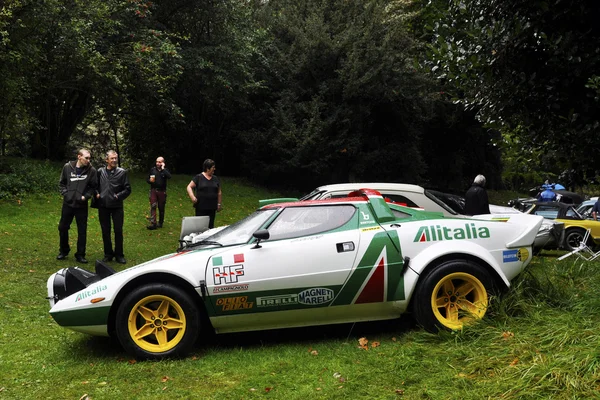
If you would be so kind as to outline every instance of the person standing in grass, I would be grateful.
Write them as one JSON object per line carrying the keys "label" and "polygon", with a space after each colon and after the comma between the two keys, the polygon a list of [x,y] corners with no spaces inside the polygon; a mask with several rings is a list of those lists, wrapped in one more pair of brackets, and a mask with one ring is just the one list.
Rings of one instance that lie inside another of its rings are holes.
{"label": "person standing in grass", "polygon": [[59,189],[63,199],[63,203],[61,213],[61,217],[58,225],[59,237],[59,253],[56,260],[65,260],[70,251],[69,238],[69,229],[74,218],[75,218],[78,232],[77,247],[75,258],[78,262],[84,264],[89,262],[85,259],[86,252],[88,207],[88,200],[92,198],[96,189],[97,179],[97,172],[90,162],[91,157],[90,153],[87,149],[81,148],[77,154],[77,160],[66,163],[63,168],[59,182]]}
{"label": "person standing in grass", "polygon": [[[118,263],[125,264],[126,260],[124,256],[123,245],[123,233],[124,215],[123,202],[131,193],[131,188],[126,170],[122,168],[118,167],[118,154],[113,150],[109,150],[106,159],[107,166],[103,167],[98,170],[98,187],[96,197],[98,200],[98,215],[101,228],[104,247],[104,257],[103,261],[108,262],[115,258]],[[114,226],[115,242],[115,246],[113,251],[111,236],[111,219]]]}
{"label": "person standing in grass", "polygon": [[[153,230],[163,227],[165,208],[167,196],[167,180],[171,178],[171,174],[166,168],[164,157],[158,157],[156,160],[156,165],[150,171],[147,181],[150,185],[149,202],[150,200],[150,224],[146,229]],[[157,207],[159,212],[159,218],[157,224]]]}
{"label": "person standing in grass", "polygon": [[203,172],[195,176],[190,182],[187,187],[187,192],[195,208],[195,216],[209,216],[209,229],[214,228],[214,224],[216,212],[222,210],[221,202],[222,198],[221,185],[218,177],[214,173],[216,169],[215,162],[211,159],[206,159],[203,164]]}

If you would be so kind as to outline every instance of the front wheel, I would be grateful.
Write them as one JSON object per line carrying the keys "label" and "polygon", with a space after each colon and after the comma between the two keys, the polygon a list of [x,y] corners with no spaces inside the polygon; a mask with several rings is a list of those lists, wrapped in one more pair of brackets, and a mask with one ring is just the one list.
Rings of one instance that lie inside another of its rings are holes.
{"label": "front wheel", "polygon": [[200,328],[200,316],[196,305],[190,297],[183,290],[167,284],[149,284],[137,288],[127,295],[117,311],[116,320],[116,331],[118,339],[126,351],[139,358],[148,359],[159,359],[184,355],[196,341]]}
{"label": "front wheel", "polygon": [[492,280],[489,274],[480,266],[468,260],[450,260],[437,266],[420,278],[413,299],[413,311],[417,322],[430,332],[436,332],[440,329],[459,330],[468,324],[483,317],[487,310],[489,299],[488,294],[492,289]]}

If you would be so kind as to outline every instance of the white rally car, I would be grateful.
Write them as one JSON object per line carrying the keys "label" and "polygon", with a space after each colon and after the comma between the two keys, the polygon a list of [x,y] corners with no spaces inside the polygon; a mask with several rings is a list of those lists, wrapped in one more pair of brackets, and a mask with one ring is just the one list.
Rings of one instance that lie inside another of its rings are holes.
{"label": "white rally car", "polygon": [[531,260],[533,242],[542,220],[539,216],[516,214],[504,222],[444,217],[439,213],[421,211],[388,203],[377,191],[361,190],[345,198],[266,205],[242,220],[207,237],[190,241],[179,251],[117,273],[98,261],[95,274],[76,267],[62,269],[47,279],[52,318],[61,326],[88,334],[116,336],[127,352],[141,358],[161,358],[185,354],[206,328],[219,333],[397,318],[409,309],[426,330],[459,329],[469,322],[485,316],[490,290],[509,286],[510,282]]}

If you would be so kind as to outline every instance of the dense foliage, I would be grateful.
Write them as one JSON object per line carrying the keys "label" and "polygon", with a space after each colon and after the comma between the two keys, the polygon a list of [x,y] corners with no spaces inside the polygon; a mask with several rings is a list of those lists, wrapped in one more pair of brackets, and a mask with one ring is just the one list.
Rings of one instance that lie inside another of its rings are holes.
{"label": "dense foliage", "polygon": [[[350,180],[379,180],[412,182],[459,192],[465,190],[475,173],[485,173],[492,187],[521,186],[567,170],[570,185],[594,177],[599,166],[586,150],[598,146],[600,84],[598,38],[593,19],[599,8],[594,2],[569,0],[536,1],[348,0],[267,1],[159,0],[58,1],[6,0],[0,10],[0,154],[65,161],[77,146],[90,146],[99,163],[102,151],[116,147],[128,167],[146,169],[160,152],[174,172],[197,173],[204,158],[216,159],[221,174],[247,176],[266,184],[307,189],[320,183]],[[501,150],[507,171],[502,182]]]}
{"label": "dense foliage", "polygon": [[508,142],[518,144],[521,157],[539,170],[551,173],[567,172],[563,177],[565,184],[574,185],[583,183],[585,178],[594,178],[600,170],[600,159],[591,155],[588,149],[600,147],[600,32],[597,28],[596,18],[600,10],[600,4],[596,1],[562,0],[531,1],[515,0],[488,0],[458,1],[432,0],[427,2],[422,18],[424,31],[430,40],[428,64],[439,80],[445,84],[455,100],[476,111],[483,121],[500,127],[509,134]]}

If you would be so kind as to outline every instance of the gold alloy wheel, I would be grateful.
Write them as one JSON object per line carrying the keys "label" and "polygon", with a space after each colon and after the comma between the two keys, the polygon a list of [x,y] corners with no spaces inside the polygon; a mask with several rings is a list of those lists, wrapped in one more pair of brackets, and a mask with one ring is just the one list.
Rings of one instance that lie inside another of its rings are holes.
{"label": "gold alloy wheel", "polygon": [[164,295],[152,295],[143,298],[135,304],[130,311],[128,319],[128,327],[129,335],[136,345],[146,351],[153,353],[158,353],[167,351],[178,345],[181,341],[186,331],[186,318],[182,308],[176,301]]}
{"label": "gold alloy wheel", "polygon": [[453,330],[459,330],[466,324],[474,320],[483,318],[486,312],[488,304],[488,296],[485,287],[480,280],[470,274],[462,272],[457,272],[448,275],[439,281],[432,292],[431,301],[432,310],[436,319],[444,326]]}

